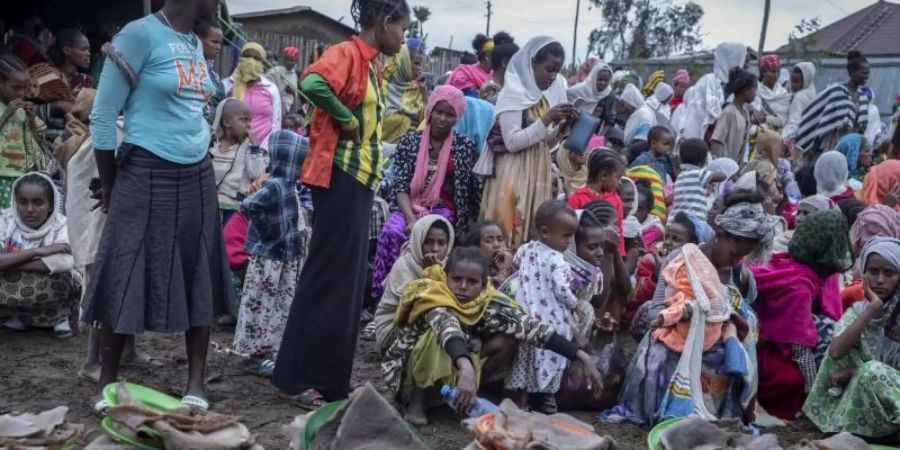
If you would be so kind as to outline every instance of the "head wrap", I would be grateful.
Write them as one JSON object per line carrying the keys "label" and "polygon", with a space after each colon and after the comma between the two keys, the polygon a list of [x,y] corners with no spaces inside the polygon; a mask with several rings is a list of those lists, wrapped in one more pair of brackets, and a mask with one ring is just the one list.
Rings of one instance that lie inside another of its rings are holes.
{"label": "head wrap", "polygon": [[877,254],[881,256],[892,264],[896,270],[900,271],[900,240],[894,237],[876,236],[871,239],[864,247],[859,259],[859,269],[860,273],[865,273],[866,266],[869,258],[872,254]]}
{"label": "head wrap", "polygon": [[674,89],[667,83],[662,82],[658,84],[653,92],[653,96],[662,104],[666,104],[670,100],[674,94]]}
{"label": "head wrap", "polygon": [[253,50],[257,52],[265,62],[267,58],[265,49],[260,44],[253,42],[249,42],[244,45],[241,50],[241,56],[237,67],[232,75],[233,81],[233,97],[243,101],[246,91],[246,87],[248,83],[259,80],[264,70],[264,63],[254,58],[243,56],[243,54],[249,50]]}
{"label": "head wrap", "polygon": [[861,150],[863,135],[856,133],[850,133],[841,138],[834,150],[844,155],[847,161],[849,174],[850,177],[855,177],[857,171],[859,156]]}
{"label": "head wrap", "polygon": [[[863,186],[863,201],[870,205],[878,204],[883,202],[887,196],[892,186],[900,184],[900,160],[891,159],[883,162],[871,168],[865,178]],[[895,210],[900,211],[900,204],[894,206]]]}
{"label": "head wrap", "polygon": [[[900,302],[900,298],[895,291],[890,299],[881,299],[886,303],[869,322],[867,327],[875,332],[877,338],[873,347],[876,360],[894,367],[900,366],[900,342],[893,338],[891,332],[898,326],[897,319],[894,314]],[[874,237],[863,249],[859,262],[859,269],[861,273],[865,273],[865,268],[871,255],[877,254],[892,264],[896,270],[900,271],[900,239],[884,237]],[[853,308],[860,315],[868,305],[868,301],[854,303]],[[894,319],[894,323],[884,323],[888,320]]]}
{"label": "head wrap", "polygon": [[826,210],[816,212],[807,217],[794,233],[789,244],[789,252],[791,259],[812,268],[822,278],[847,270],[852,262],[848,259],[849,250],[848,233],[846,220],[841,212],[837,210]]}
{"label": "head wrap", "polygon": [[282,51],[282,56],[286,58],[297,59],[299,58],[299,50],[295,47],[287,46],[289,47],[285,47]]}
{"label": "head wrap", "polygon": [[770,55],[765,55],[760,58],[758,63],[760,72],[781,68],[781,63],[778,55],[772,54],[768,54]]}
{"label": "head wrap", "polygon": [[832,210],[837,208],[837,206],[830,198],[818,194],[801,199],[798,205],[808,205],[812,207],[815,211]]}
{"label": "head wrap", "polygon": [[679,69],[675,74],[672,79],[673,85],[681,83],[685,84],[690,85],[691,81],[691,77],[689,71],[686,69]]}
{"label": "head wrap", "polygon": [[662,70],[658,70],[650,75],[647,80],[643,87],[643,92],[645,95],[645,97],[653,94],[656,88],[659,84],[665,80],[665,72]]}
{"label": "head wrap", "polygon": [[632,106],[636,109],[646,106],[644,99],[637,87],[633,84],[629,83],[625,87],[622,92],[618,97],[618,99]]}
{"label": "head wrap", "polygon": [[593,67],[585,79],[567,90],[567,96],[572,101],[579,99],[585,100],[585,103],[578,108],[582,111],[592,113],[599,102],[609,96],[612,91],[612,82],[608,83],[607,87],[601,91],[597,90],[596,81],[601,72],[608,72],[611,77],[612,71],[609,65],[604,62],[598,62]]}
{"label": "head wrap", "polygon": [[718,45],[714,51],[714,60],[713,67],[716,78],[722,83],[727,83],[729,76],[729,71],[735,67],[744,67],[747,53],[747,46],[739,43],[729,43],[725,42]]}
{"label": "head wrap", "polygon": [[482,46],[480,50],[480,54],[485,54],[490,53],[495,47],[495,43],[493,39],[486,41]]}
{"label": "head wrap", "polygon": [[777,221],[775,217],[767,215],[763,208],[762,204],[757,203],[741,202],[727,208],[715,218],[716,225],[728,233],[737,236],[758,240],[760,245],[748,256],[748,260],[762,263],[766,262],[773,242]]}
{"label": "head wrap", "polygon": [[835,151],[827,151],[822,154],[816,162],[814,169],[814,176],[817,183],[817,190],[819,194],[829,197],[834,197],[844,192],[849,173],[847,159],[842,153]]}
{"label": "head wrap", "polygon": [[435,206],[440,199],[440,192],[444,185],[447,170],[452,153],[452,148],[455,137],[455,133],[452,129],[442,145],[437,162],[437,167],[429,185],[427,180],[429,159],[429,153],[431,146],[431,114],[435,106],[442,101],[447,102],[454,110],[458,119],[462,118],[465,110],[465,101],[464,94],[457,88],[447,85],[437,86],[431,96],[425,110],[425,117],[426,125],[423,131],[416,161],[416,165],[410,188],[410,196],[412,200],[414,212],[420,216],[427,213],[428,208]]}
{"label": "head wrap", "polygon": [[884,205],[879,204],[867,207],[859,213],[849,232],[851,248],[855,254],[861,251],[871,239],[877,236],[882,236],[900,239],[900,213],[889,207]]}
{"label": "head wrap", "polygon": [[810,62],[801,62],[794,65],[794,69],[798,70],[802,73],[803,81],[803,90],[810,89],[812,94],[816,93],[814,84],[816,73],[816,67],[814,63]]}

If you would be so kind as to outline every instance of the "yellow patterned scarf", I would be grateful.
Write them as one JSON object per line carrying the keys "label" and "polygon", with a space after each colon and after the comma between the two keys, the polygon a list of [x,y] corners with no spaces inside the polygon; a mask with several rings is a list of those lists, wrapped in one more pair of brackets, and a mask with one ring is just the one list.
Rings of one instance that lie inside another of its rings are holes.
{"label": "yellow patterned scarf", "polygon": [[464,304],[459,302],[447,285],[446,275],[441,265],[436,265],[424,270],[423,277],[408,284],[400,301],[394,321],[395,325],[400,326],[414,323],[421,318],[429,311],[435,308],[447,308],[454,314],[462,325],[472,326],[480,322],[483,315],[492,300],[498,298],[510,304],[515,305],[513,301],[494,289],[490,282],[476,299]]}

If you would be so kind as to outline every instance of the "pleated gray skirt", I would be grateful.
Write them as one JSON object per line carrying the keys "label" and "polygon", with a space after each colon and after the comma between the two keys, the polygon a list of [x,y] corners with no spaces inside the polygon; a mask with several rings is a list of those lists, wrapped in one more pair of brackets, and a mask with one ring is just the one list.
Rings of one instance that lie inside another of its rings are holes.
{"label": "pleated gray skirt", "polygon": [[160,158],[139,147],[124,144],[117,157],[117,172],[109,210],[93,273],[86,292],[83,320],[96,326],[110,327],[118,334],[137,334],[146,331],[169,333],[185,331],[193,327],[203,327],[212,325],[214,303],[233,304],[227,261],[218,214],[214,170],[208,157],[191,165],[178,164]]}

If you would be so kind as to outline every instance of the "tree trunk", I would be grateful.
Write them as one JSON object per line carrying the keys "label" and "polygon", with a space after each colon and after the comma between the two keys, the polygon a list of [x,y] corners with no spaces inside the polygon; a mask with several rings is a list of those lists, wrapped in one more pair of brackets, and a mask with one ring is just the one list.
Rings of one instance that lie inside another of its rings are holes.
{"label": "tree trunk", "polygon": [[766,38],[769,19],[771,3],[771,0],[765,0],[764,11],[761,34],[759,41],[758,51],[761,55],[764,50],[765,42]]}

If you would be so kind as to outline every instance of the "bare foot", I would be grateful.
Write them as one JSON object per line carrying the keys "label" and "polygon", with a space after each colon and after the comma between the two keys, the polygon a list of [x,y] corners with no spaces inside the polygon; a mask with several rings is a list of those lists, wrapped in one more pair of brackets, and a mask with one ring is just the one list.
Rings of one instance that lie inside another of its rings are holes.
{"label": "bare foot", "polygon": [[95,384],[99,382],[101,367],[99,363],[90,364],[86,362],[78,373],[78,376]]}
{"label": "bare foot", "polygon": [[404,419],[411,424],[418,426],[423,426],[428,424],[426,409],[425,395],[422,390],[416,389],[413,393],[407,406],[404,415]]}
{"label": "bare foot", "polygon": [[121,358],[121,365],[150,365],[159,367],[163,364],[154,358],[149,354],[140,350],[135,346],[130,348],[126,345]]}

